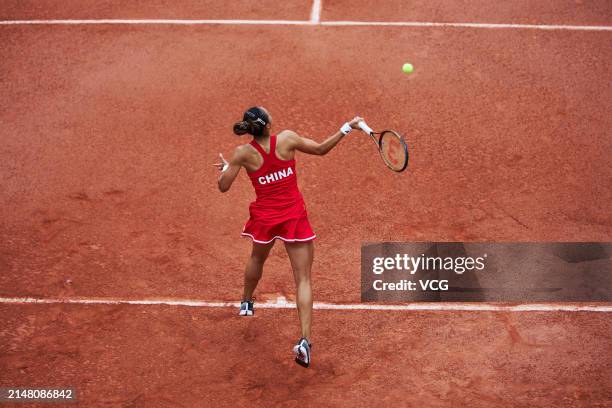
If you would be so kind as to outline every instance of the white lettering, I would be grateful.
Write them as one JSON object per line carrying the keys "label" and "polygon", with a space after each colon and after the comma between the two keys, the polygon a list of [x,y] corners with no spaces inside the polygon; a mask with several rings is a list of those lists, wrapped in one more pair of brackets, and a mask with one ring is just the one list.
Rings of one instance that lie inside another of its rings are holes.
{"label": "white lettering", "polygon": [[427,290],[428,286],[431,290],[437,291],[438,290],[444,290],[442,291],[448,290],[448,281],[446,280],[419,280],[420,285],[423,290]]}
{"label": "white lettering", "polygon": [[258,178],[258,182],[263,185],[268,184],[272,182],[280,180],[294,174],[294,173],[291,167],[288,167],[288,168],[281,170],[275,172]]}
{"label": "white lettering", "polygon": [[381,274],[384,272],[384,268],[382,267],[382,263],[384,260],[384,258],[380,257],[376,257],[373,261],[373,266],[372,270],[374,274]]}

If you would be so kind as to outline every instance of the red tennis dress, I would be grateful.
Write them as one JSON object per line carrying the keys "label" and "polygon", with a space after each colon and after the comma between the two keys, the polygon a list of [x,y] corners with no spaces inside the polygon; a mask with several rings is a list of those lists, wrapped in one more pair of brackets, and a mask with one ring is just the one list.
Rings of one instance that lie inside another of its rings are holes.
{"label": "red tennis dress", "polygon": [[261,243],[269,243],[278,238],[287,242],[304,242],[313,240],[316,236],[308,220],[306,208],[302,195],[298,189],[295,160],[281,160],[275,155],[276,141],[277,137],[273,134],[270,138],[270,151],[269,155],[254,139],[251,144],[261,155],[263,159],[263,164],[258,170],[248,173],[256,193],[256,199],[249,207],[250,217],[244,227],[242,235],[251,237],[254,242]]}

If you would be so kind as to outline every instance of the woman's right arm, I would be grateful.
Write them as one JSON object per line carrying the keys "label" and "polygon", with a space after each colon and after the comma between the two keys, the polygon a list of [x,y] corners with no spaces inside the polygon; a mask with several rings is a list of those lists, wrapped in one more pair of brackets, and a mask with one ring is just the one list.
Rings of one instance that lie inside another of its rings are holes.
{"label": "woman's right arm", "polygon": [[[346,134],[339,130],[324,141],[320,143],[307,138],[301,137],[296,133],[292,131],[288,131],[288,138],[291,142],[294,149],[308,154],[317,155],[325,155],[335,147],[346,135]],[[358,122],[364,120],[360,117],[356,117],[347,124],[353,129],[359,129]]]}

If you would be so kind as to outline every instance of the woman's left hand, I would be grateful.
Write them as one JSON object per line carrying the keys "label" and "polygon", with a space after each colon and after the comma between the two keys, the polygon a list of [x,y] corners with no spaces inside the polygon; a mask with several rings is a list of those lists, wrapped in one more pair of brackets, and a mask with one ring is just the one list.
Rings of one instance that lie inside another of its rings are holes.
{"label": "woman's left hand", "polygon": [[230,164],[226,161],[221,153],[219,153],[219,156],[222,162],[213,164],[213,166],[217,167],[219,171],[225,171],[229,165]]}

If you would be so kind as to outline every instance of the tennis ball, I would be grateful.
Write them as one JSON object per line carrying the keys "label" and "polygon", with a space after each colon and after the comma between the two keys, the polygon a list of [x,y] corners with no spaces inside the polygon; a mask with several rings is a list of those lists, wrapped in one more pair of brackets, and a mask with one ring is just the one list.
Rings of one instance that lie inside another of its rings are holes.
{"label": "tennis ball", "polygon": [[405,63],[402,68],[402,71],[407,74],[408,74],[412,73],[414,68],[413,68],[412,64],[408,63]]}

